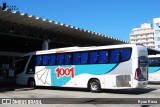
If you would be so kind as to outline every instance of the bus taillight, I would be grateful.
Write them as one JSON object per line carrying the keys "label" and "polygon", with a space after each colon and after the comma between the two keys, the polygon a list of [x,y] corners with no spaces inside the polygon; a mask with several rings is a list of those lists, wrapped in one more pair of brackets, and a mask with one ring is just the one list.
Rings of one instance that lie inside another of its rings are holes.
{"label": "bus taillight", "polygon": [[140,78],[140,74],[141,72],[139,68],[137,68],[135,72],[134,80],[135,78],[135,80],[139,80]]}

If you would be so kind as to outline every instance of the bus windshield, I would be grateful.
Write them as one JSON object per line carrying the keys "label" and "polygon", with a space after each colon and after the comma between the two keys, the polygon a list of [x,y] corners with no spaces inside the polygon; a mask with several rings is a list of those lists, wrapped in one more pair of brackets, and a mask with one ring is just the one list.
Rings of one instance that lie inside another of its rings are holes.
{"label": "bus windshield", "polygon": [[18,60],[16,61],[14,66],[15,70],[15,73],[16,75],[23,72],[26,64],[28,60],[29,57],[28,56],[26,57],[22,57]]}
{"label": "bus windshield", "polygon": [[140,66],[144,66],[148,65],[148,58],[146,56],[143,56],[139,57],[139,62]]}
{"label": "bus windshield", "polygon": [[139,59],[139,69],[137,70],[140,72],[136,74],[139,74],[139,79],[140,81],[144,81],[148,80],[148,76],[146,75],[147,73],[145,72],[148,72],[148,68],[147,70],[148,64],[148,60],[147,56],[140,56]]}

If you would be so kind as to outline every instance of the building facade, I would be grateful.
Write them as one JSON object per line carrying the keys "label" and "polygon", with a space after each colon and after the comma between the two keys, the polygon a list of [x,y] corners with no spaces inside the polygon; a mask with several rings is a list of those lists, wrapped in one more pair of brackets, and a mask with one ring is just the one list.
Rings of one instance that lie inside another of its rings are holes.
{"label": "building facade", "polygon": [[156,50],[160,50],[160,18],[154,18],[153,20],[154,30],[154,34],[155,40],[154,38],[155,42],[155,48]]}
{"label": "building facade", "polygon": [[153,26],[152,28],[151,23],[147,23],[141,24],[141,27],[139,28],[133,28],[130,34],[130,43],[142,44],[148,48],[155,49],[160,51],[160,18],[154,18],[153,21]]}
{"label": "building facade", "polygon": [[142,44],[148,48],[156,49],[155,48],[155,42],[154,38],[155,40],[154,34],[154,30],[151,25],[150,23],[145,23],[143,24],[142,24],[140,28],[136,28],[132,29],[132,32],[130,34],[130,42],[133,43],[138,44]]}

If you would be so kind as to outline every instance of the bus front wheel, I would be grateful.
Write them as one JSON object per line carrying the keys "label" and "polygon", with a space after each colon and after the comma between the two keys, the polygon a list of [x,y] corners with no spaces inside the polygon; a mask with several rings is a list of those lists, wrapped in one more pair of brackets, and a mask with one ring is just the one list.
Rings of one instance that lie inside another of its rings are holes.
{"label": "bus front wheel", "polygon": [[90,92],[97,93],[101,92],[101,88],[100,81],[97,79],[91,79],[89,82],[88,87],[90,91]]}
{"label": "bus front wheel", "polygon": [[28,80],[28,86],[31,87],[35,87],[35,80],[31,78]]}

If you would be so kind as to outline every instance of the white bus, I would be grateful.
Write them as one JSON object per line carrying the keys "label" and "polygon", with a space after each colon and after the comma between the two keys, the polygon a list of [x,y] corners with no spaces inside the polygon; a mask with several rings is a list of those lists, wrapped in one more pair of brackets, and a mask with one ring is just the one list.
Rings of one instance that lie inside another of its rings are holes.
{"label": "white bus", "polygon": [[154,83],[158,82],[156,83],[160,82],[160,55],[150,55],[148,56],[149,62],[149,69],[148,67],[149,76],[148,81],[152,83]]}
{"label": "white bus", "polygon": [[17,75],[16,82],[18,85],[41,86],[46,86],[67,87],[88,88],[92,92],[99,92],[103,89],[123,89],[142,88],[147,86],[148,82],[148,52],[146,48],[142,45],[128,44],[122,44],[124,45],[119,45],[91,47],[73,47],[54,49],[29,53],[25,55],[18,60],[15,64]]}

